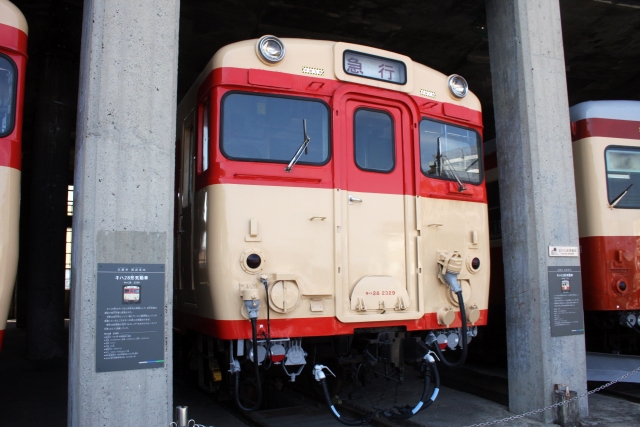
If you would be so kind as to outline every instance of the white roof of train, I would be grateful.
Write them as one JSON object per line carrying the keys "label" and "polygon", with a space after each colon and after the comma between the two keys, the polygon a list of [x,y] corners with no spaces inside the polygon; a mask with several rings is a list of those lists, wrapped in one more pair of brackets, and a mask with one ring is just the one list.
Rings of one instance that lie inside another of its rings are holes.
{"label": "white roof of train", "polygon": [[580,120],[592,118],[597,118],[634,121],[640,121],[640,101],[587,101],[576,105],[570,108],[570,119],[572,123]]}
{"label": "white roof of train", "polygon": [[21,12],[14,4],[7,0],[0,0],[0,24],[7,25],[18,29],[22,31],[26,34],[28,34],[28,26],[26,20]]}

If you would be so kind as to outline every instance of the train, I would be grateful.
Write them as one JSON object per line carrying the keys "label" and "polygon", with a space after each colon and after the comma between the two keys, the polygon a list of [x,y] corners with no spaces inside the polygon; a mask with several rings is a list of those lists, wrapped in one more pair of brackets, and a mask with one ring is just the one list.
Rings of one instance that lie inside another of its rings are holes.
{"label": "train", "polygon": [[638,237],[640,233],[640,101],[592,101],[578,104],[570,109],[577,201],[585,316],[587,332],[587,349],[598,349],[640,355],[640,241]]}
{"label": "train", "polygon": [[[352,373],[368,367],[387,367],[387,376],[399,376],[406,365],[428,365],[427,376],[434,380],[433,360],[437,357],[459,367],[477,327],[487,324],[490,263],[487,200],[483,170],[481,105],[462,76],[443,74],[397,53],[351,43],[266,36],[230,44],[215,53],[177,108],[176,148],[174,322],[177,345],[191,367],[198,366],[199,385],[212,390],[228,378],[239,406],[246,411],[260,407],[260,378],[268,368],[293,382],[305,371],[326,388],[325,376],[336,370]],[[438,393],[433,385],[407,415],[427,406]],[[237,396],[244,380],[254,383],[252,398]],[[328,401],[337,420],[345,421]]]}
{"label": "train", "polygon": [[19,206],[20,204],[22,117],[27,50],[28,26],[24,16],[17,7],[7,0],[0,0],[0,351],[2,350],[3,340],[17,273],[18,253]]}
{"label": "train", "polygon": [[[570,108],[571,134],[576,193],[583,303],[585,314],[585,339],[587,351],[640,355],[640,226],[640,101],[585,101]],[[502,271],[502,257],[499,194],[495,140],[486,142],[485,149],[486,181],[488,196],[492,264],[490,306],[495,307],[504,306],[504,277]],[[498,320],[500,308],[492,311]]]}

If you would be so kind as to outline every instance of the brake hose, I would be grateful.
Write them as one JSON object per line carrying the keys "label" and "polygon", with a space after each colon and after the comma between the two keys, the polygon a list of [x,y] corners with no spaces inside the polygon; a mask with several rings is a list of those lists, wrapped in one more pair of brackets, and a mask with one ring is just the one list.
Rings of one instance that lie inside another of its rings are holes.
{"label": "brake hose", "polygon": [[241,410],[248,411],[254,411],[260,407],[262,398],[262,388],[259,373],[259,359],[257,345],[257,333],[256,318],[251,318],[252,332],[253,356],[254,360],[255,372],[257,387],[257,397],[253,406],[249,407],[242,406],[239,396],[239,371],[235,371],[235,400],[237,405]]}
{"label": "brake hose", "polygon": [[[435,400],[439,392],[440,380],[439,374],[435,363],[435,359],[431,356],[432,352],[431,351],[426,355],[424,357],[424,365],[427,369],[426,375],[424,381],[424,389],[420,400],[417,405],[413,408],[408,407],[402,408],[401,412],[382,413],[389,419],[408,419],[415,415],[418,412],[430,406]],[[429,392],[431,381],[431,376],[430,372],[434,375],[434,388],[429,398]]]}
{"label": "brake hose", "polygon": [[438,357],[442,362],[446,366],[452,368],[457,368],[463,365],[466,360],[468,351],[467,336],[467,325],[466,312],[463,298],[462,293],[462,289],[461,291],[456,292],[458,299],[460,309],[460,313],[462,325],[461,330],[462,328],[460,343],[462,352],[458,361],[454,362],[448,361],[444,356],[438,344],[437,339],[434,343],[435,350]]}

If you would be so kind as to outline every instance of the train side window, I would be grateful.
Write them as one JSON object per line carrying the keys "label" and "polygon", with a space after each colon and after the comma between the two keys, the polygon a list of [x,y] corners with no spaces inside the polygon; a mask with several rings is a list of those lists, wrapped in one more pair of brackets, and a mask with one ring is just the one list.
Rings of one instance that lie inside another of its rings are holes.
{"label": "train side window", "polygon": [[608,201],[611,206],[617,208],[640,209],[640,149],[631,147],[609,147],[605,150],[606,175],[608,195]]}
{"label": "train side window", "polygon": [[198,167],[198,172],[201,173],[208,170],[209,164],[209,130],[210,108],[210,103],[207,99],[201,107],[201,139],[200,137],[201,145],[199,148],[200,156],[200,161]]}
{"label": "train side window", "polygon": [[367,171],[389,173],[395,168],[395,156],[394,129],[392,117],[388,113],[381,111],[366,109],[357,109],[354,115],[354,148],[356,165],[361,169]]}
{"label": "train side window", "polygon": [[15,117],[16,84],[17,78],[16,67],[12,60],[4,55],[0,54],[0,137],[5,137],[12,133],[14,127]]}
{"label": "train side window", "polygon": [[194,128],[193,121],[191,121],[186,123],[183,131],[182,152],[182,174],[181,181],[182,207],[188,207],[191,203],[191,199],[193,180],[193,156],[194,152],[193,148],[194,144]]}
{"label": "train side window", "polygon": [[307,149],[296,164],[323,165],[329,161],[330,149],[329,109],[325,103],[317,100],[268,95],[232,92],[225,95],[222,101],[221,138],[220,144],[223,155],[228,159],[244,161],[254,161],[278,163],[289,163],[294,156],[304,140],[303,120],[306,120],[306,127],[308,135],[311,139]]}
{"label": "train side window", "polygon": [[457,177],[462,181],[478,185],[482,179],[481,175],[482,165],[480,142],[481,142],[479,134],[473,130],[431,120],[423,119],[420,124],[420,152],[422,172],[429,177],[453,180]]}

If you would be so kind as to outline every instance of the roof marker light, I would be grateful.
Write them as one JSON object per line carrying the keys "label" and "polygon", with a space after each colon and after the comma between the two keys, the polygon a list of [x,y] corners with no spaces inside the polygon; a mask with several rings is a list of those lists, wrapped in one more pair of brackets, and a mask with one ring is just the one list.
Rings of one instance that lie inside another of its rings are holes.
{"label": "roof marker light", "polygon": [[269,65],[275,64],[281,61],[285,55],[285,47],[282,41],[277,37],[270,35],[266,35],[259,39],[256,45],[256,52],[262,61]]}

